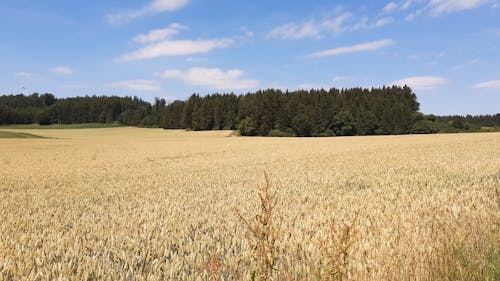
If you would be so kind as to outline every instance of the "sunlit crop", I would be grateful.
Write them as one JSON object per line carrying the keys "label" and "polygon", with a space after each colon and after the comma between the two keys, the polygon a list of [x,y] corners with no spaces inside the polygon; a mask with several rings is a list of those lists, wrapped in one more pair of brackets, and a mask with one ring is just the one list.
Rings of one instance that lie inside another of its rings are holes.
{"label": "sunlit crop", "polygon": [[[35,139],[0,139],[0,280],[217,280],[441,280],[494,280],[500,276],[500,133],[318,138],[259,138],[231,137],[230,131],[191,132],[130,128],[55,130],[28,130],[24,131],[51,138]],[[266,185],[264,171],[270,180]]]}

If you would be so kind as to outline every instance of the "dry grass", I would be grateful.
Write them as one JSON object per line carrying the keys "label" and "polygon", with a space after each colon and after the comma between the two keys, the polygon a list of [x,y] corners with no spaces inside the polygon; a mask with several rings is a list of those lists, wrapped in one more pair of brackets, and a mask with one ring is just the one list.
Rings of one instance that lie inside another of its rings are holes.
{"label": "dry grass", "polygon": [[260,252],[269,254],[264,267],[275,280],[499,280],[500,242],[500,133],[406,136],[332,138],[227,138],[228,132],[186,132],[149,129],[115,128],[79,130],[25,130],[51,139],[0,139],[0,280],[207,280],[211,277],[227,280],[249,280],[263,276],[255,246],[249,226],[254,227],[262,213],[262,204],[257,193],[265,184],[262,171],[267,171],[272,182],[270,194],[278,199],[272,210],[273,244]]}
{"label": "dry grass", "polygon": [[265,172],[265,177],[266,183],[258,194],[260,202],[260,213],[256,215],[254,219],[249,220],[244,217],[239,209],[235,210],[238,217],[247,230],[247,235],[246,237],[252,250],[252,258],[255,265],[257,265],[257,270],[252,271],[252,279],[258,279],[262,281],[269,280],[274,275],[274,271],[280,270],[276,266],[278,255],[278,251],[276,244],[280,231],[276,229],[276,224],[274,216],[274,210],[278,201],[277,195],[271,191],[271,183],[269,178]]}

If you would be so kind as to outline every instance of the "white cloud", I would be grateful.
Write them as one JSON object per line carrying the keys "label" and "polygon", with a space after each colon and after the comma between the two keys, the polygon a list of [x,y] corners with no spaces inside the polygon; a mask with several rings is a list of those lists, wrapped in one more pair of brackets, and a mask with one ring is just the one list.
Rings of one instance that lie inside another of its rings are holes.
{"label": "white cloud", "polygon": [[455,65],[451,67],[451,70],[456,71],[463,69],[468,65],[473,65],[477,64],[482,60],[478,58],[475,58],[468,61],[469,62],[459,65]]}
{"label": "white cloud", "polygon": [[112,14],[108,14],[105,19],[111,24],[117,24],[127,22],[137,18],[143,17],[148,15],[160,13],[164,12],[168,12],[177,10],[187,5],[189,1],[187,0],[154,0],[147,5],[139,9]]}
{"label": "white cloud", "polygon": [[398,5],[397,4],[393,2],[389,2],[383,9],[384,12],[389,13],[393,11],[398,8]]}
{"label": "white cloud", "polygon": [[416,4],[420,4],[417,8],[410,12],[405,18],[407,21],[411,21],[423,14],[428,14],[432,16],[446,15],[465,10],[473,9],[492,2],[489,0],[429,0],[424,2],[424,0],[407,0],[401,3],[400,9],[404,10],[408,10],[412,5]]}
{"label": "white cloud", "polygon": [[180,80],[190,85],[209,87],[218,90],[240,90],[253,89],[258,87],[260,83],[256,80],[246,79],[243,77],[245,73],[241,70],[236,69],[225,71],[218,68],[212,68],[194,67],[185,71],[177,70],[167,70],[160,76],[165,79],[171,79]]}
{"label": "white cloud", "polygon": [[422,1],[420,0],[407,0],[403,2],[402,1],[401,8],[401,9],[406,10],[410,8],[410,6],[416,3],[420,3]]}
{"label": "white cloud", "polygon": [[406,21],[411,21],[415,19],[421,15],[424,11],[423,9],[419,9],[407,15],[405,18]]}
{"label": "white cloud", "polygon": [[188,0],[155,0],[149,4],[148,7],[153,10],[159,12],[169,11],[173,11],[178,9],[188,4]]}
{"label": "white cloud", "polygon": [[375,24],[376,27],[381,27],[389,24],[395,21],[394,20],[392,17],[383,17],[385,18],[378,19]]}
{"label": "white cloud", "polygon": [[460,11],[465,10],[476,8],[480,6],[489,2],[489,0],[430,0],[429,7],[431,15],[449,14]]}
{"label": "white cloud", "polygon": [[213,50],[227,47],[235,43],[233,39],[215,39],[213,40],[168,40],[148,45],[130,53],[124,55],[118,58],[118,61],[132,61],[148,59],[165,56],[180,56],[207,53]]}
{"label": "white cloud", "polygon": [[119,81],[108,84],[109,87],[119,88],[137,91],[160,91],[161,87],[159,82],[154,80],[128,80],[124,81]]}
{"label": "white cloud", "polygon": [[59,75],[69,75],[74,73],[74,69],[71,68],[66,66],[58,66],[50,69],[49,70],[51,73]]}
{"label": "white cloud", "polygon": [[33,79],[35,76],[35,74],[28,72],[16,72],[14,76],[18,79]]}
{"label": "white cloud", "polygon": [[363,29],[367,29],[375,27],[378,27],[374,25],[376,24],[370,24],[369,22],[369,18],[365,16],[359,20],[359,21],[349,28],[349,30],[354,31]]}
{"label": "white cloud", "polygon": [[395,43],[392,41],[394,40],[387,39],[381,40],[364,43],[348,46],[339,47],[332,49],[321,51],[312,54],[308,56],[316,58],[318,57],[335,56],[345,54],[360,52],[373,51],[377,50],[381,48],[389,46]]}
{"label": "white cloud", "polygon": [[474,88],[483,89],[500,89],[500,80],[492,80],[494,81],[490,81],[479,83],[474,85]]}
{"label": "white cloud", "polygon": [[289,23],[275,28],[269,33],[269,37],[275,38],[290,39],[302,39],[310,37],[311,38],[319,38],[320,29],[316,24],[310,21],[302,24]]}
{"label": "white cloud", "polygon": [[323,27],[330,31],[334,32],[335,33],[340,33],[345,31],[349,28],[345,25],[345,22],[353,17],[354,16],[350,13],[345,13],[333,19],[328,19],[322,22],[321,25]]}
{"label": "white cloud", "polygon": [[393,85],[402,86],[407,85],[415,89],[425,90],[426,89],[430,89],[445,85],[449,83],[449,82],[446,78],[435,76],[417,76],[413,77],[410,77],[394,81],[390,84]]}
{"label": "white cloud", "polygon": [[296,23],[292,22],[273,28],[268,35],[269,38],[289,39],[295,39],[293,40],[309,38],[318,39],[322,37],[326,34],[331,34],[333,35],[345,32],[363,29],[377,28],[393,22],[393,18],[387,17],[371,20],[367,17],[355,17],[352,13],[345,12],[333,18],[327,18],[320,21],[316,20],[311,20],[301,23]]}
{"label": "white cloud", "polygon": [[146,34],[142,34],[135,37],[134,37],[133,41],[140,43],[145,44],[156,42],[168,39],[180,33],[181,30],[187,29],[188,28],[184,26],[177,23],[172,23],[166,28],[153,30]]}

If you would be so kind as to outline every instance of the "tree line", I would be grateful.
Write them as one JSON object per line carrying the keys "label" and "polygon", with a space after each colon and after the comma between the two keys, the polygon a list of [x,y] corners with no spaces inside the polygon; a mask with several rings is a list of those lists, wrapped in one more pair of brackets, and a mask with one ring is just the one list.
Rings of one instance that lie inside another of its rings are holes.
{"label": "tree line", "polygon": [[242,135],[255,135],[262,136],[273,135],[318,136],[349,135],[394,134],[410,133],[415,122],[420,119],[419,104],[415,95],[409,87],[384,87],[376,89],[367,89],[357,88],[341,90],[333,88],[329,90],[302,90],[290,92],[273,89],[269,89],[239,96],[232,94],[215,94],[202,97],[196,94],[192,95],[187,101],[173,103],[167,106],[161,119],[160,126],[167,129],[182,128],[197,130],[226,129],[238,129]]}
{"label": "tree line", "polygon": [[98,96],[90,96],[58,99],[52,94],[48,93],[42,94],[35,93],[31,95],[10,95],[0,96],[0,124],[28,124],[39,123],[40,125],[61,124],[98,123],[104,123],[119,122],[125,125],[137,126],[142,125],[142,121],[147,121],[147,117],[153,115],[153,108],[150,103],[146,102],[141,99],[136,97]]}
{"label": "tree line", "polygon": [[444,131],[451,131],[449,132],[458,131],[466,131],[470,130],[477,131],[481,129],[494,128],[500,128],[500,113],[492,115],[467,115],[463,116],[459,115],[443,116],[436,116],[436,121],[442,125]]}
{"label": "tree line", "polygon": [[242,95],[228,94],[212,94],[204,96],[194,94],[184,101],[179,100],[168,103],[163,99],[156,98],[152,104],[137,97],[97,96],[90,96],[58,99],[50,93],[41,94],[0,96],[0,124],[27,124],[38,123],[42,125],[57,124],[92,123],[105,123],[118,122],[124,125],[171,129],[207,130],[237,129],[242,135],[257,136],[336,136],[455,132],[473,130],[484,127],[500,127],[500,114],[473,116],[443,116],[425,115],[419,112],[419,104],[416,96],[409,87],[392,86],[379,88],[323,89],[288,91],[268,89]]}

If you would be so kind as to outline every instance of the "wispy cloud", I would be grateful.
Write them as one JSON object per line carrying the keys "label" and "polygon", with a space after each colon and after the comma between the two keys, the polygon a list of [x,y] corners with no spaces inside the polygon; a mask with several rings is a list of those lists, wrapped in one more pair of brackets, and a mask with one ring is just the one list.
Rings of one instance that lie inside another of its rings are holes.
{"label": "wispy cloud", "polygon": [[171,39],[183,30],[189,29],[188,27],[177,23],[173,23],[163,29],[158,29],[152,30],[145,34],[141,34],[134,37],[133,41],[144,45],[133,51],[122,55],[115,59],[116,62],[125,62],[143,60],[169,56],[186,56],[200,54],[204,54],[214,50],[228,47],[238,42],[244,42],[253,36],[253,32],[247,31],[241,36],[234,36],[230,38],[200,39],[195,40],[185,39]]}
{"label": "wispy cloud", "polygon": [[489,0],[431,0],[428,5],[431,15],[449,14],[460,11],[472,9],[476,8],[489,2]]}
{"label": "wispy cloud", "polygon": [[479,83],[474,85],[474,88],[483,89],[500,89],[500,80],[492,80],[494,81],[490,81]]}
{"label": "wispy cloud", "polygon": [[66,66],[59,66],[51,68],[50,67],[49,71],[54,74],[61,75],[70,75],[74,73],[75,71],[74,69]]}
{"label": "wispy cloud", "polygon": [[376,21],[375,26],[377,27],[381,27],[389,24],[395,21],[394,20],[392,17],[383,17],[385,18],[381,18]]}
{"label": "wispy cloud", "polygon": [[218,68],[193,67],[185,71],[179,70],[167,70],[160,76],[165,79],[172,79],[179,80],[191,85],[209,87],[218,90],[244,90],[257,88],[260,83],[256,80],[248,79],[244,78],[245,71],[237,69],[229,70],[225,71]]}
{"label": "wispy cloud", "polygon": [[289,23],[275,28],[269,33],[268,37],[274,38],[291,39],[317,38],[319,38],[320,31],[320,27],[315,23],[311,21],[305,23],[299,24],[293,23]]}
{"label": "wispy cloud", "polygon": [[108,87],[119,88],[137,91],[147,91],[152,92],[161,90],[161,87],[159,82],[154,80],[127,80],[125,81],[119,81],[110,83],[107,85]]}
{"label": "wispy cloud", "polygon": [[415,76],[413,77],[409,77],[395,81],[392,82],[391,85],[404,86],[406,85],[412,87],[412,88],[422,90],[431,89],[448,84],[449,80],[445,78],[436,76]]}
{"label": "wispy cloud", "polygon": [[168,40],[148,45],[130,53],[128,53],[118,58],[117,61],[124,62],[149,59],[166,56],[181,56],[197,54],[207,53],[213,50],[228,47],[234,44],[234,39],[214,39],[212,40]]}
{"label": "wispy cloud", "polygon": [[322,22],[321,23],[321,27],[322,27],[331,32],[336,33],[340,33],[345,31],[349,29],[349,26],[345,23],[354,16],[350,13],[345,13],[333,19],[327,19]]}
{"label": "wispy cloud", "polygon": [[411,21],[424,14],[435,16],[446,15],[466,10],[474,9],[491,2],[490,0],[407,0],[396,3],[392,2],[388,3],[384,9],[384,11],[390,10],[392,12],[397,10],[402,11],[409,11],[405,18],[406,21]]}
{"label": "wispy cloud", "polygon": [[473,9],[492,2],[491,0],[404,0],[400,1],[389,2],[383,9],[383,13],[406,12],[405,20],[411,21],[422,15],[438,16],[442,15],[446,15],[466,10]]}
{"label": "wispy cloud", "polygon": [[406,21],[412,21],[421,15],[424,11],[424,9],[418,9],[414,11],[407,15],[405,18]]}
{"label": "wispy cloud", "polygon": [[187,29],[187,27],[177,23],[172,23],[166,28],[162,29],[158,29],[152,30],[146,34],[142,34],[135,37],[134,37],[133,41],[143,44],[146,44],[160,41],[168,39],[180,33],[181,30]]}
{"label": "wispy cloud", "polygon": [[451,70],[456,71],[463,69],[467,66],[469,65],[473,65],[477,64],[481,62],[481,59],[479,58],[473,58],[466,63],[458,65],[455,65],[451,67]]}
{"label": "wispy cloud", "polygon": [[187,0],[154,0],[147,5],[141,8],[134,10],[132,10],[116,13],[106,15],[106,20],[111,24],[116,24],[123,23],[142,17],[149,15],[158,13],[174,11],[186,6],[190,2]]}
{"label": "wispy cloud", "polygon": [[402,10],[406,10],[410,8],[412,5],[417,4],[423,2],[423,0],[406,0],[401,2],[400,7]]}
{"label": "wispy cloud", "polygon": [[389,13],[397,9],[398,7],[398,5],[397,4],[393,2],[389,2],[383,9],[384,12]]}
{"label": "wispy cloud", "polygon": [[389,39],[384,39],[386,40],[381,40],[369,42],[348,46],[339,47],[331,49],[320,51],[309,55],[309,57],[316,58],[320,57],[333,56],[341,55],[345,54],[361,52],[374,51],[394,44],[393,40]]}
{"label": "wispy cloud", "polygon": [[393,22],[392,17],[386,17],[370,20],[367,16],[357,17],[351,13],[346,12],[332,18],[326,18],[322,20],[311,20],[300,23],[292,22],[281,25],[274,28],[268,33],[268,38],[287,39],[291,39],[293,40],[310,38],[317,39],[324,37],[326,35],[334,35],[346,32],[381,27]]}

